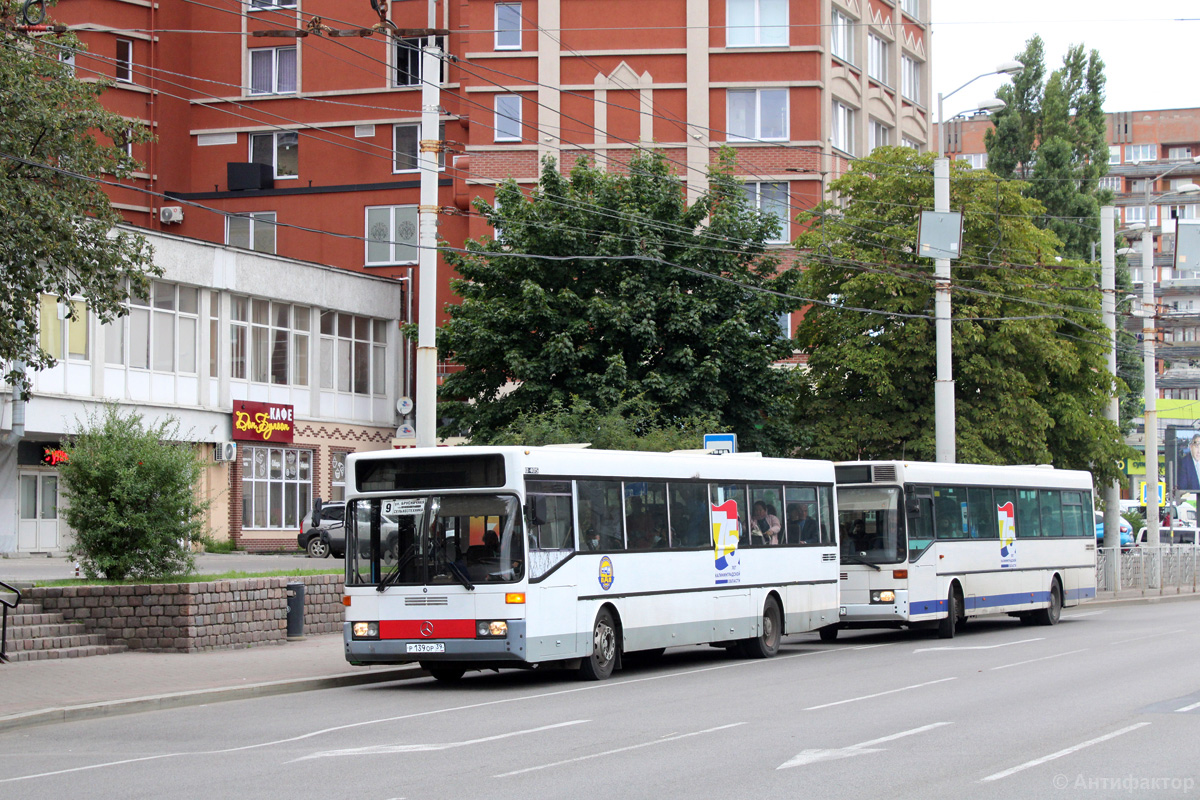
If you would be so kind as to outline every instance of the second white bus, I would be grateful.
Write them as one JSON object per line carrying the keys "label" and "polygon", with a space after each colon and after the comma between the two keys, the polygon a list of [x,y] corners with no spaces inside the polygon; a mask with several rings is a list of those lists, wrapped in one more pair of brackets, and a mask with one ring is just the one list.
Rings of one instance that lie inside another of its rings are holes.
{"label": "second white bus", "polygon": [[1027,623],[1056,625],[1062,608],[1096,597],[1096,544],[1093,524],[1092,477],[1088,472],[1058,470],[1047,467],[1020,467],[890,461],[837,463],[838,510],[841,533],[841,603],[839,624],[822,629],[821,638],[835,640],[839,628],[902,627],[936,627],[943,638],[950,638],[967,619],[989,614],[1010,614]]}

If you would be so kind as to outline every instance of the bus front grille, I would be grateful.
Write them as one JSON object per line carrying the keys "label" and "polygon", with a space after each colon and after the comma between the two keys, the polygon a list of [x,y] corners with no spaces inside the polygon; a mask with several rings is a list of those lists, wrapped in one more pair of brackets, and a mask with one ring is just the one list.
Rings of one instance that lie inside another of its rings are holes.
{"label": "bus front grille", "polygon": [[448,596],[405,596],[405,606],[444,606],[448,605]]}

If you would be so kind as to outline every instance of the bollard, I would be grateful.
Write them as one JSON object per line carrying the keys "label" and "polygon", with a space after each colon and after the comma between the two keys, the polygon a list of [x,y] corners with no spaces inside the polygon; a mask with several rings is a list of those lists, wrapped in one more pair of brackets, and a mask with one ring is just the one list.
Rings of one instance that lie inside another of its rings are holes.
{"label": "bollard", "polygon": [[288,595],[287,604],[287,641],[296,641],[304,638],[304,610],[305,584],[301,582],[290,582],[286,587]]}

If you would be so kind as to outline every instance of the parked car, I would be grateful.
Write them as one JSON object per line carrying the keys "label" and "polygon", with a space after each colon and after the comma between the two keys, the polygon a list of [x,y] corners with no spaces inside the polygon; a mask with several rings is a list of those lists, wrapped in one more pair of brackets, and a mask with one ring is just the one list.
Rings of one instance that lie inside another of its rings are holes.
{"label": "parked car", "polygon": [[[1165,545],[1174,544],[1193,545],[1197,544],[1200,529],[1193,527],[1178,527],[1170,528],[1160,525],[1159,532],[1159,543]],[[1147,542],[1147,530],[1144,526],[1139,531],[1135,541],[1138,546],[1144,546]]]}
{"label": "parked car", "polygon": [[337,557],[344,557],[345,545],[344,525],[345,505],[344,501],[329,501],[321,506],[319,518],[314,519],[311,512],[302,519],[301,532],[297,538],[298,544],[312,558],[325,558],[332,554]]}
{"label": "parked car", "polygon": [[[1125,518],[1120,518],[1119,523],[1120,544],[1123,548],[1133,546],[1134,538],[1132,527]],[[1104,546],[1104,516],[1103,512],[1096,511],[1095,514],[1095,529],[1098,546]]]}

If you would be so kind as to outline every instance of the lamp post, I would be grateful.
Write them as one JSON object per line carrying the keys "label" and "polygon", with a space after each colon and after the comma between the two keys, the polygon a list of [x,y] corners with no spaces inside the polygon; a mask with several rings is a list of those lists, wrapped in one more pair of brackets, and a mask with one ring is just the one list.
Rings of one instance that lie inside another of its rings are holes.
{"label": "lamp post", "polygon": [[[938,257],[935,261],[935,335],[936,357],[935,402],[935,457],[938,462],[953,463],[956,459],[954,389],[952,366],[951,289],[950,259]],[[950,212],[949,162],[945,156],[943,110],[944,100],[979,79],[993,74],[1016,74],[1024,69],[1024,65],[1015,60],[1000,65],[994,70],[975,77],[948,93],[938,93],[938,156],[934,164],[935,212]],[[993,111],[1003,107],[1003,103],[997,100],[979,106]]]}
{"label": "lamp post", "polygon": [[[1146,179],[1144,199],[1144,227],[1142,231],[1143,327],[1144,377],[1144,438],[1147,498],[1147,545],[1159,545],[1158,456],[1158,427],[1156,403],[1156,375],[1155,306],[1154,284],[1157,276],[1154,267],[1154,239],[1151,227],[1151,189],[1162,179],[1179,168],[1200,162],[1200,155],[1190,160],[1178,163],[1152,179]],[[1180,190],[1158,196],[1158,201],[1173,194],[1192,194],[1200,191],[1200,187],[1193,183],[1184,185]]]}

